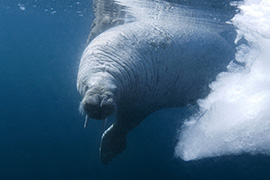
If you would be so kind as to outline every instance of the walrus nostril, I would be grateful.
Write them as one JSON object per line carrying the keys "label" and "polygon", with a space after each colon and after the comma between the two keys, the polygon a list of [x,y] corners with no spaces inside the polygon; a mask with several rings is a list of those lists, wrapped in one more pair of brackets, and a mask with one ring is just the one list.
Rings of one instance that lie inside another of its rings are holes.
{"label": "walrus nostril", "polygon": [[115,103],[113,99],[111,98],[107,99],[103,99],[100,106],[103,112],[108,116],[110,116],[112,113],[113,115],[113,113],[115,109]]}
{"label": "walrus nostril", "polygon": [[104,97],[104,96],[97,94],[93,94],[90,96],[85,96],[85,97],[82,102],[82,105],[84,113],[86,113],[89,117],[90,118],[101,120],[103,120],[109,116],[112,115],[115,109],[115,103],[113,99],[107,96]]}

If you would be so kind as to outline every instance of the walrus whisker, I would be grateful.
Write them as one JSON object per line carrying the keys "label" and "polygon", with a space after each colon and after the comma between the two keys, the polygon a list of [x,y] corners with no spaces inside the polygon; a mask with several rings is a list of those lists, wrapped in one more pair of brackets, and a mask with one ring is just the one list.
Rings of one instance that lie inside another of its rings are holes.
{"label": "walrus whisker", "polygon": [[84,128],[88,127],[87,126],[87,125],[89,118],[87,114],[85,117]]}

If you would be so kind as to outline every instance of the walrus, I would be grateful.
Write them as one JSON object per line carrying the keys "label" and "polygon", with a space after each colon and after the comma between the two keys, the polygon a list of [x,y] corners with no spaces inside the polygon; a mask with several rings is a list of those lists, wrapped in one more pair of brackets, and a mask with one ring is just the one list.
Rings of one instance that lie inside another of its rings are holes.
{"label": "walrus", "polygon": [[[100,149],[100,159],[105,165],[121,153],[127,146],[126,135],[150,114],[163,108],[176,107],[181,107],[191,104],[195,104],[197,100],[206,96],[209,92],[209,84],[214,81],[218,73],[225,71],[228,64],[234,58],[235,50],[235,29],[227,22],[228,14],[222,15],[229,7],[220,3],[217,13],[216,7],[209,7],[204,4],[203,8],[191,8],[185,4],[181,4],[182,0],[173,2],[137,0],[133,1],[123,1],[109,1],[117,8],[110,12],[114,12],[108,15],[108,10],[104,10],[104,15],[99,11],[107,2],[99,4],[100,1],[94,1],[96,15],[89,38],[90,42],[83,53],[80,63],[77,80],[77,88],[82,97],[79,110],[86,115],[86,124],[88,119],[104,120],[111,116],[116,116],[116,121],[102,134]],[[198,2],[190,0],[190,2]]]}

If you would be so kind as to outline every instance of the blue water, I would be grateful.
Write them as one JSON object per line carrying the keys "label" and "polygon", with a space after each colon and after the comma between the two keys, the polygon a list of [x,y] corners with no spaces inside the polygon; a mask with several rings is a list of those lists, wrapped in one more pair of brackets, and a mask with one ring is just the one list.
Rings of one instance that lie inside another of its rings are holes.
{"label": "blue water", "polygon": [[174,149],[177,142],[177,130],[181,124],[180,119],[185,119],[191,115],[187,109],[169,109],[153,114],[128,136],[128,146],[125,152],[106,166],[99,161],[98,149],[102,132],[102,123],[93,121],[89,122],[87,130],[83,128],[83,118],[78,112],[80,97],[76,90],[76,78],[80,57],[85,47],[93,15],[91,11],[91,2],[87,0],[73,1],[61,1],[31,2],[5,1],[1,0],[0,11],[0,127],[0,180],[48,180],[61,179],[70,180],[77,179],[81,180],[88,179],[96,180],[109,179],[125,180],[154,179],[270,179],[270,157],[261,155],[248,155],[228,156],[187,162],[174,158]]}

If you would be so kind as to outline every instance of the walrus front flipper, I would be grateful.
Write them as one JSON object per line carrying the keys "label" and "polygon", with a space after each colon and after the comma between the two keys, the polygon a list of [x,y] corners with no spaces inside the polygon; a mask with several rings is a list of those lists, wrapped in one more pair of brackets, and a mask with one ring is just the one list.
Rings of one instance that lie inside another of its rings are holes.
{"label": "walrus front flipper", "polygon": [[112,125],[103,133],[101,141],[100,150],[99,149],[100,157],[101,161],[105,164],[109,163],[112,159],[116,157],[126,149],[127,145],[127,139],[126,137],[129,132],[133,129],[146,117],[145,113],[141,112],[134,111],[133,113],[127,113],[129,112],[123,113],[119,113],[118,111],[117,121],[115,121],[113,125]]}
{"label": "walrus front flipper", "polygon": [[126,147],[127,143],[126,136],[125,134],[121,134],[115,130],[115,129],[112,124],[103,134],[102,136],[101,143],[99,151],[100,155],[100,158],[103,164],[108,164],[111,160],[119,155]]}

